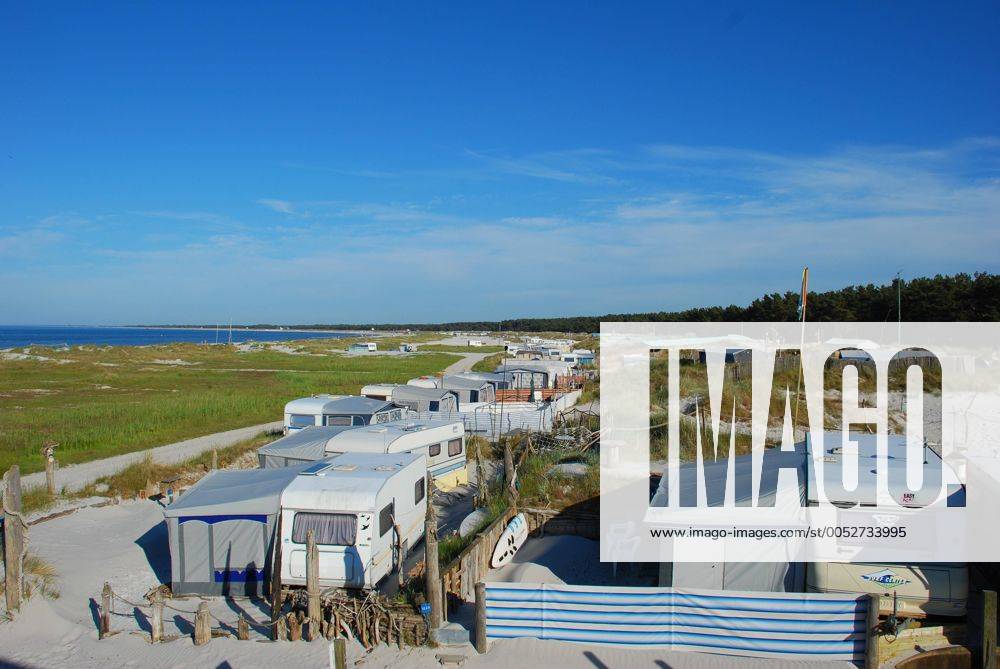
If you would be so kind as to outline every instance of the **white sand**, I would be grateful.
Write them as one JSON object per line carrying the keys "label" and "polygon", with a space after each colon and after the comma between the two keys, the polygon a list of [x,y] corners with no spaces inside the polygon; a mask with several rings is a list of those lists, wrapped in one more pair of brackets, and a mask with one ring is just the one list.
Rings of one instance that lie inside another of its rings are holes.
{"label": "white sand", "polygon": [[[57,569],[60,596],[57,600],[32,599],[13,622],[0,623],[0,666],[97,668],[116,667],[318,667],[328,666],[327,642],[269,642],[260,630],[252,629],[250,641],[216,638],[204,647],[195,647],[190,638],[190,625],[166,610],[165,633],[186,635],[174,641],[153,646],[148,643],[148,621],[126,604],[116,603],[111,627],[122,632],[101,642],[97,638],[97,605],[105,579],[120,595],[140,603],[146,590],[169,578],[169,559],[161,509],[155,502],[143,501],[83,511],[31,527],[31,548]],[[479,656],[465,648],[471,655],[463,666],[473,669],[523,669],[527,666],[575,667],[590,669],[609,667],[671,667],[675,669],[757,667],[820,669],[852,666],[844,663],[780,662],[689,653],[617,648],[525,639],[496,641],[487,655]],[[490,576],[496,580],[513,577],[517,568],[522,576],[547,576],[584,583],[602,582],[611,567],[597,563],[597,542],[573,537],[547,537],[530,541],[517,555],[518,562]],[[411,669],[440,667],[436,655],[463,650],[421,648],[400,650],[383,645],[366,654],[358,644],[348,646],[348,665],[376,669]],[[208,599],[213,614],[226,621],[235,621],[240,607],[259,620],[267,619],[264,602],[234,601]],[[175,607],[193,612],[201,599],[172,600]]]}

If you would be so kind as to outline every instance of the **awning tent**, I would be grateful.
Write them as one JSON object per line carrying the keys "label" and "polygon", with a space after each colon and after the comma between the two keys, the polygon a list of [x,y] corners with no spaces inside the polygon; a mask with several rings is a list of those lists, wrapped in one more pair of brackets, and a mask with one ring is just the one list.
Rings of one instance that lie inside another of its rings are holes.
{"label": "awning tent", "polygon": [[329,439],[346,430],[354,429],[356,426],[312,426],[293,432],[286,436],[262,447],[258,451],[259,464],[262,469],[291,466],[307,462],[313,462],[327,457],[325,449]]}
{"label": "awning tent", "polygon": [[[803,592],[805,584],[805,564],[794,562],[743,562],[727,560],[723,562],[688,562],[662,563],[660,571],[660,585],[681,588],[689,587],[728,590],[783,592]],[[795,452],[783,452],[776,458],[771,460],[762,468],[761,479],[770,482],[759,489],[758,505],[764,500],[777,500],[778,464],[791,474],[791,468],[799,468],[799,503],[804,506],[807,498],[807,455],[801,443]],[[698,486],[693,463],[680,465],[679,496],[682,505],[693,505],[697,502]],[[706,487],[728,475],[729,460],[707,461],[703,464]],[[752,476],[752,456],[746,455],[733,458],[734,477]],[[668,494],[667,476],[663,476],[659,487],[651,498],[650,506],[667,506]],[[739,503],[741,495],[737,494],[735,502]],[[708,503],[713,506],[722,504]]]}
{"label": "awning tent", "polygon": [[282,490],[306,465],[275,469],[212,471],[163,511],[167,526],[171,561],[171,587],[174,594],[261,595],[270,569],[270,561]]}

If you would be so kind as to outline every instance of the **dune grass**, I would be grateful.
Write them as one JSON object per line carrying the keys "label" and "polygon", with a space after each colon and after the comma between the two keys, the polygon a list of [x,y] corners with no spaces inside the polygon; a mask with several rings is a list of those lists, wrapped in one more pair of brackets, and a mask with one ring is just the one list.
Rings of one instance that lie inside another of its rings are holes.
{"label": "dune grass", "polygon": [[474,364],[471,371],[480,372],[494,372],[501,363],[503,359],[503,353],[498,353],[487,357]]}
{"label": "dune grass", "polygon": [[[331,353],[291,354],[268,347],[249,351],[226,345],[175,344],[143,347],[76,347],[68,350],[34,347],[17,351],[44,359],[0,360],[0,472],[16,462],[25,474],[43,469],[41,446],[48,441],[57,442],[56,456],[62,466],[166,444],[201,435],[280,419],[285,401],[316,393],[356,394],[364,384],[376,382],[404,382],[412,377],[439,372],[455,360],[455,356],[437,352],[389,356],[347,356]],[[307,347],[339,345],[342,340],[308,341]],[[292,348],[301,342],[283,342]]]}
{"label": "dune grass", "polygon": [[[34,594],[39,594],[48,599],[57,599],[60,595],[57,584],[57,573],[54,566],[29,551],[25,556],[22,564],[23,586],[23,599],[30,599]],[[0,578],[0,599],[5,595],[5,585],[4,580]]]}

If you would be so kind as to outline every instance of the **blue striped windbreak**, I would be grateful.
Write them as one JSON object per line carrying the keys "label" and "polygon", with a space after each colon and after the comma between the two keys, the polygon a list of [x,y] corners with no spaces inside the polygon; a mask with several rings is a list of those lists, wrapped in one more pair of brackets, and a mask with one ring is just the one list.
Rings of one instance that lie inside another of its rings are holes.
{"label": "blue striped windbreak", "polygon": [[605,644],[614,644],[768,657],[863,660],[865,651],[866,600],[846,595],[734,592],[662,588],[612,588],[544,584],[488,583],[486,589],[487,636],[492,639],[524,637]]}

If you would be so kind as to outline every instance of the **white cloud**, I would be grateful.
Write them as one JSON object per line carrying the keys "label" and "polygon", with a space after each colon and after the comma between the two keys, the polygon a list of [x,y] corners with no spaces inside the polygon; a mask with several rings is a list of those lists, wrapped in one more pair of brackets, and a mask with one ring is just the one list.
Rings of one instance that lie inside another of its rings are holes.
{"label": "white cloud", "polygon": [[286,214],[295,214],[295,209],[292,203],[284,200],[276,199],[258,199],[257,203],[276,212]]}
{"label": "white cloud", "polygon": [[[236,320],[323,322],[379,320],[407,321],[637,311],[748,301],[762,292],[794,288],[801,265],[810,265],[818,289],[890,278],[900,268],[906,276],[1000,268],[995,249],[1000,248],[1000,141],[985,138],[942,147],[852,147],[815,155],[787,154],[718,147],[648,146],[629,152],[585,150],[539,154],[491,166],[498,179],[476,181],[476,193],[441,176],[422,201],[321,199],[261,200],[257,203],[290,217],[280,224],[239,224],[237,215],[149,210],[146,217],[211,223],[211,234],[178,226],[163,237],[94,235],[93,247],[67,222],[56,219],[24,229],[0,229],[0,254],[42,249],[54,259],[2,277],[27,307],[90,309],[107,321],[204,321],[230,312]],[[503,174],[537,177],[539,189],[524,193],[522,180],[504,180]],[[132,295],[138,276],[149,299],[106,299],[106,295]],[[62,272],[54,249],[70,246],[75,250]],[[121,309],[150,309],[155,304],[157,318],[124,314]],[[91,296],[79,286],[102,287]],[[567,185],[546,189],[553,180]]]}

